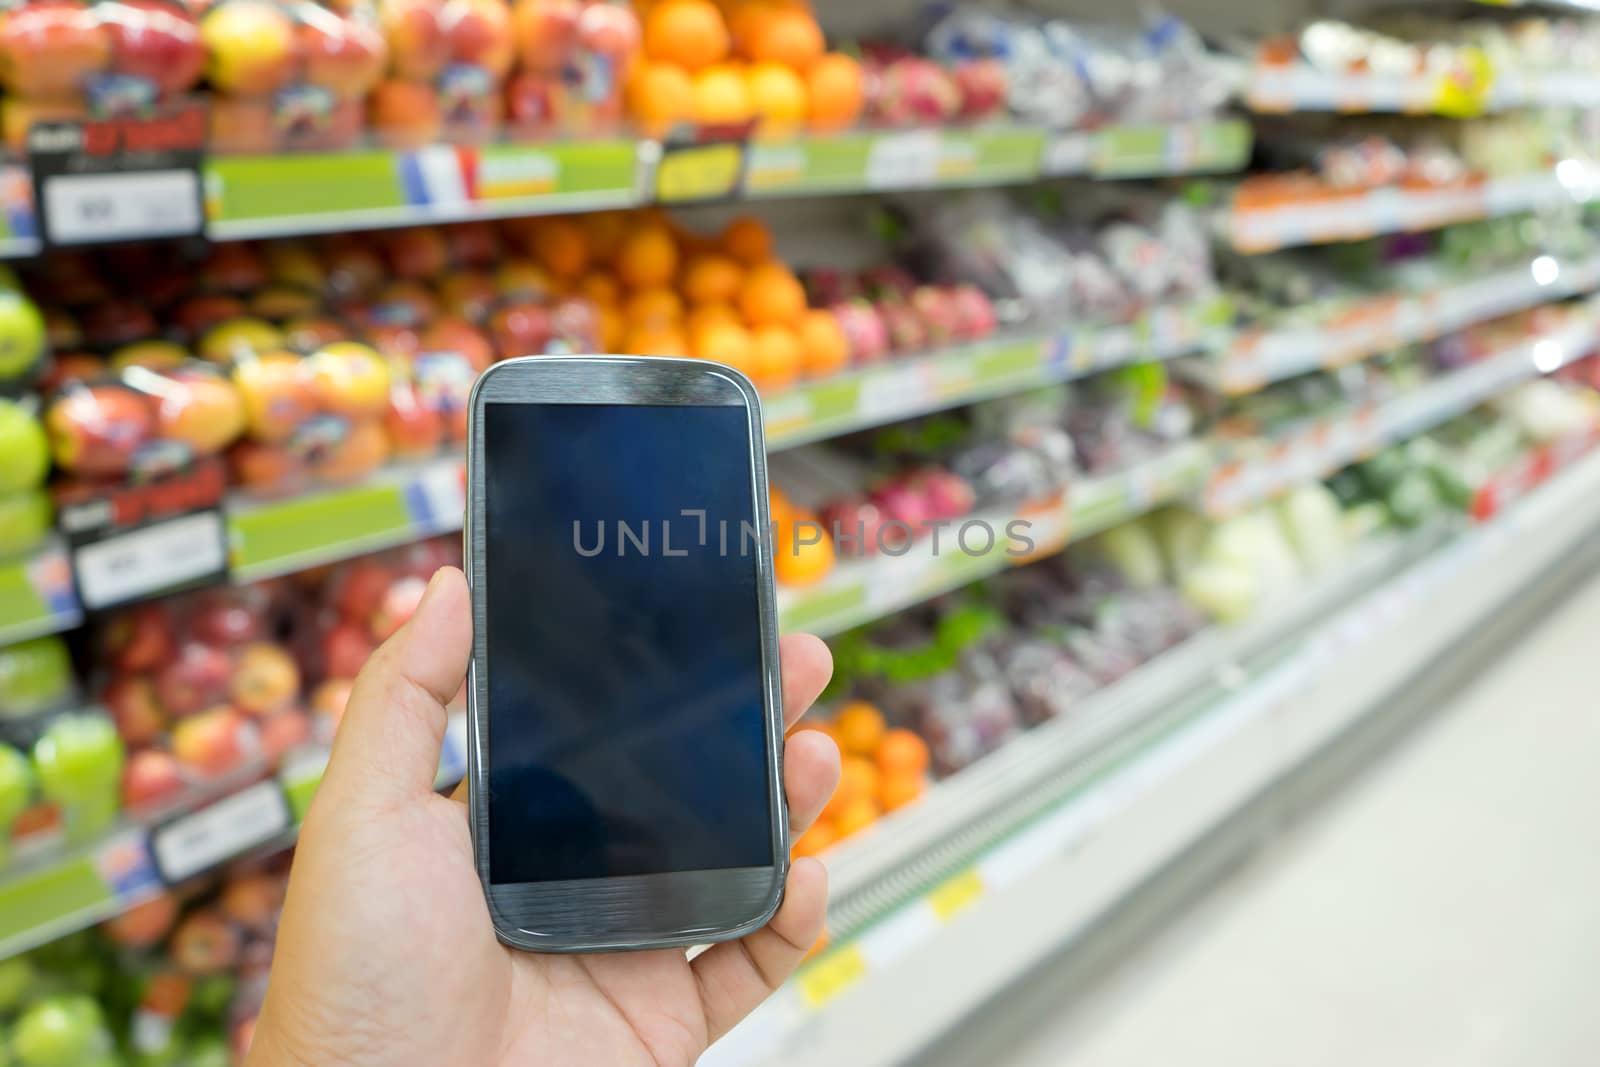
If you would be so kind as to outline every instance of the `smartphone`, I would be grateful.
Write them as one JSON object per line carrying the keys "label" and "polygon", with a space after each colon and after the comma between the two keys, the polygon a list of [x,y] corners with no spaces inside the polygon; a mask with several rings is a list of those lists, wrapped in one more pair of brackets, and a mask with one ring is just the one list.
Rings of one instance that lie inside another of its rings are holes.
{"label": "smartphone", "polygon": [[473,600],[474,638],[468,690],[470,807],[476,861],[497,935],[510,946],[545,952],[583,952],[701,944],[740,936],[765,924],[778,907],[787,870],[787,820],[781,782],[782,707],[764,440],[758,396],[748,379],[729,367],[698,360],[605,356],[515,358],[492,366],[476,381],[469,408],[465,560]]}

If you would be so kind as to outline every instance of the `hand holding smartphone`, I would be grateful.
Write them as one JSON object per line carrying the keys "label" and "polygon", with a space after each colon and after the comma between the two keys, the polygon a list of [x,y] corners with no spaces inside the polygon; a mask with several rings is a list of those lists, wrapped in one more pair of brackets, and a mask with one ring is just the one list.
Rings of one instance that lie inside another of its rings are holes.
{"label": "hand holding smartphone", "polygon": [[787,826],[781,782],[782,710],[763,433],[758,397],[747,379],[727,367],[695,360],[587,356],[527,358],[496,364],[478,380],[470,405],[465,558],[473,594],[474,642],[469,684],[471,814],[476,861],[498,937],[519,949],[571,952],[697,944],[736,938],[765,924],[779,904],[787,868]]}

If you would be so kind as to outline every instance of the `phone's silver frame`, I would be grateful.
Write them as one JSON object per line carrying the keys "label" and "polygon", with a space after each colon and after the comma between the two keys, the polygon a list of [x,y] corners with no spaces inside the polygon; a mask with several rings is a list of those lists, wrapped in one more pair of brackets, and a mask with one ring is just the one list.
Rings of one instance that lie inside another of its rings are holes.
{"label": "phone's silver frame", "polygon": [[[540,952],[581,952],[687,946],[737,938],[766,925],[780,904],[788,867],[787,813],[782,782],[783,716],[764,433],[758,393],[747,378],[730,367],[701,360],[588,355],[513,359],[493,365],[476,380],[469,402],[464,564],[471,589],[474,631],[468,690],[468,772],[472,835],[477,866],[497,937],[512,947]],[[489,589],[484,531],[483,410],[486,403],[727,406],[744,406],[749,422],[751,484],[755,493],[757,592],[762,655],[767,769],[773,852],[771,866],[676,872],[638,876],[496,885],[491,882],[489,826],[486,598],[479,591]]]}

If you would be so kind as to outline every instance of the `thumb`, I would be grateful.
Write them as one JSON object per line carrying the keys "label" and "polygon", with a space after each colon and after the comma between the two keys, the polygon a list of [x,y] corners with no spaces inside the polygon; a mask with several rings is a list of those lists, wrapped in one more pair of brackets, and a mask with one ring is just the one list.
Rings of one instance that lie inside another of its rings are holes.
{"label": "thumb", "polygon": [[447,722],[446,703],[460,688],[466,674],[472,643],[470,594],[461,570],[442,567],[432,578],[412,618],[372,655],[358,676],[339,726],[322,788],[336,792],[346,801],[403,799],[432,793]]}

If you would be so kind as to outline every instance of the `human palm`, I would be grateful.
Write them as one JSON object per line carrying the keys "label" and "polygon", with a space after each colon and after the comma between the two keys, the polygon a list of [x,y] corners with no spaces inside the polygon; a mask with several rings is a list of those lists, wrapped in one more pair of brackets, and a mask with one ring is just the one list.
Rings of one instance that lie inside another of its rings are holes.
{"label": "human palm", "polygon": [[[496,939],[475,867],[463,793],[448,799],[431,790],[446,721],[445,702],[464,678],[472,640],[468,592],[460,572],[448,568],[436,576],[413,619],[374,656],[356,683],[321,787],[309,811],[297,850],[265,1004],[250,1052],[250,1067],[360,1065],[614,1067],[687,1065],[762,1000],[793,970],[820,932],[826,901],[826,874],[817,860],[799,860],[791,868],[783,903],[769,925],[737,941],[720,944],[690,961],[682,949],[586,955],[540,955],[508,949]],[[799,833],[813,821],[838,781],[838,754],[829,738],[807,730],[789,739],[783,764],[791,824]],[[830,674],[829,654],[821,641],[801,635],[783,640],[784,706],[791,723],[813,701]]]}

